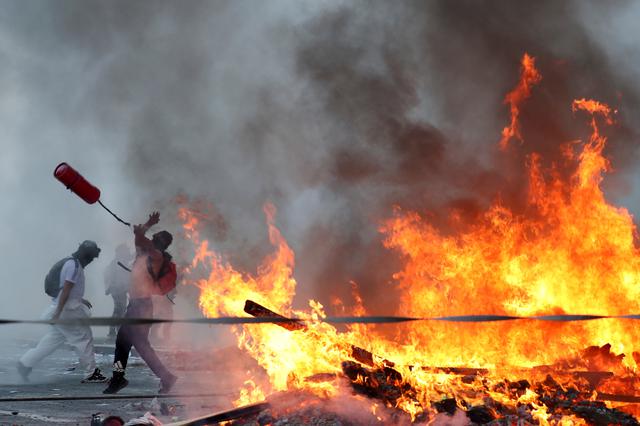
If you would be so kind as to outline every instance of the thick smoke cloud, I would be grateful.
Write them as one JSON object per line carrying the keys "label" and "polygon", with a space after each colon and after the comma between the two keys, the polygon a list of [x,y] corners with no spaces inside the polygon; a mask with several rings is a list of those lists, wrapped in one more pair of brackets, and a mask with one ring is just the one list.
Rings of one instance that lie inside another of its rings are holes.
{"label": "thick smoke cloud", "polygon": [[[367,291],[370,303],[380,300],[379,308],[388,307],[389,286],[383,286],[396,265],[386,255],[371,230],[371,219],[388,216],[392,204],[429,213],[429,219],[447,231],[446,217],[454,210],[471,223],[497,195],[516,210],[525,208],[527,175],[523,166],[529,153],[541,153],[545,166],[560,160],[559,144],[587,137],[586,117],[571,113],[571,100],[582,97],[598,99],[624,109],[616,127],[609,130],[611,142],[607,153],[620,173],[607,182],[607,193],[615,198],[624,195],[629,176],[624,174],[637,160],[637,126],[625,115],[637,111],[638,91],[606,57],[611,55],[585,17],[606,16],[611,20],[600,24],[615,26],[612,9],[597,4],[544,2],[499,4],[490,2],[413,2],[386,8],[342,8],[311,20],[298,48],[297,71],[309,81],[336,131],[332,138],[346,140],[334,152],[336,192],[358,201],[351,205],[365,206],[353,228],[348,225],[324,229],[305,247],[311,259],[319,241],[326,243],[328,234],[340,242],[354,227],[362,238],[355,244],[331,244],[325,248],[331,259],[331,271],[322,278],[330,282],[346,282],[335,278],[336,265],[342,265],[342,277],[354,278],[362,284],[377,283],[377,291]],[[495,142],[508,119],[502,98],[518,81],[518,61],[525,51],[536,57],[544,79],[521,113],[525,144],[514,143],[507,154],[498,151]],[[624,13],[624,4],[616,12]]]}
{"label": "thick smoke cloud", "polygon": [[[109,303],[100,291],[101,272],[117,244],[129,238],[128,230],[94,206],[85,205],[50,177],[58,161],[68,161],[102,189],[104,202],[127,219],[141,222],[153,207],[164,213],[162,225],[176,231],[175,200],[178,195],[211,201],[225,222],[225,233],[210,233],[215,245],[243,267],[252,268],[269,249],[261,206],[268,200],[278,207],[277,223],[297,254],[298,306],[311,296],[330,303],[330,294],[349,300],[352,280],[357,282],[371,311],[390,313],[391,279],[400,261],[382,248],[378,225],[397,206],[419,210],[446,231],[448,213],[454,210],[471,222],[496,195],[518,206],[526,189],[521,167],[526,155],[534,150],[555,159],[558,143],[585,136],[585,119],[570,112],[570,101],[578,97],[593,97],[616,105],[620,111],[608,152],[618,173],[606,181],[607,195],[634,210],[637,130],[638,91],[634,84],[640,74],[640,59],[632,36],[640,9],[635,3],[545,2],[268,2],[62,1],[48,4],[16,1],[0,5],[1,116],[4,133],[0,187],[5,197],[0,212],[5,228],[2,243],[5,265],[0,273],[6,289],[1,306],[5,316],[33,317],[46,303],[40,284],[51,262],[70,252],[85,238],[97,239],[105,249],[100,260],[86,270],[95,299],[105,303],[96,313],[108,314]],[[502,97],[517,83],[519,60],[525,51],[535,56],[544,78],[522,113],[525,144],[513,144],[510,157],[497,151],[497,141],[509,115]]]}

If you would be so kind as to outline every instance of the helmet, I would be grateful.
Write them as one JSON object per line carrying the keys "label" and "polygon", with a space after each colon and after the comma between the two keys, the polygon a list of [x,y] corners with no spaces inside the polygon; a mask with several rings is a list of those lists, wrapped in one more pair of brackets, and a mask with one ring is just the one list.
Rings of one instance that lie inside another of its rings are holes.
{"label": "helmet", "polygon": [[89,255],[93,257],[98,257],[101,250],[98,246],[97,243],[91,240],[85,240],[80,244],[78,248],[77,253],[83,253]]}

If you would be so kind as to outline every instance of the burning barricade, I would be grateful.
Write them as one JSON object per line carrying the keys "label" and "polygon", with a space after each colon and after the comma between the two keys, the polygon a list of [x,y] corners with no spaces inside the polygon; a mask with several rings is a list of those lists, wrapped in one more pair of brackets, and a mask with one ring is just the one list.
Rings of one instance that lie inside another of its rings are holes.
{"label": "burning barricade", "polygon": [[[254,275],[236,270],[198,233],[198,216],[186,207],[179,211],[186,233],[197,249],[192,263],[185,272],[200,291],[199,305],[206,316],[261,316],[299,319],[272,325],[247,325],[235,328],[239,348],[250,354],[265,371],[270,383],[263,387],[248,379],[237,406],[265,400],[268,395],[314,395],[307,400],[333,401],[344,396],[346,382],[350,391],[366,398],[374,423],[433,422],[444,416],[463,416],[462,422],[506,424],[637,424],[635,403],[640,402],[637,373],[640,330],[631,320],[604,317],[640,312],[640,257],[635,242],[637,231],[628,210],[608,204],[600,187],[603,173],[611,168],[603,153],[606,141],[599,127],[613,124],[614,111],[600,102],[582,99],[571,104],[576,115],[589,114],[590,138],[583,143],[559,141],[560,158],[545,168],[540,154],[533,153],[526,158],[528,174],[527,201],[523,209],[513,209],[498,199],[474,222],[444,233],[417,212],[396,208],[393,216],[380,225],[386,247],[402,255],[404,267],[392,277],[400,295],[398,315],[423,318],[488,314],[523,320],[455,323],[432,321],[398,324],[398,334],[392,338],[357,323],[341,331],[322,320],[326,315],[322,304],[309,300],[309,311],[293,310],[292,303],[296,290],[294,254],[275,224],[275,207],[267,203],[264,209],[273,253],[265,258]],[[519,110],[541,78],[531,57],[525,56],[520,84],[506,98],[511,110],[511,122],[498,146],[508,152],[512,138],[524,143],[518,124]],[[321,404],[301,402],[280,413],[273,404],[269,413],[251,419],[260,424],[277,424],[277,418],[298,412],[322,414]],[[398,411],[398,416],[375,416],[376,406]],[[566,314],[579,314],[581,321],[555,321]],[[359,295],[353,315],[366,314]],[[207,271],[204,276],[193,273],[198,267]]]}

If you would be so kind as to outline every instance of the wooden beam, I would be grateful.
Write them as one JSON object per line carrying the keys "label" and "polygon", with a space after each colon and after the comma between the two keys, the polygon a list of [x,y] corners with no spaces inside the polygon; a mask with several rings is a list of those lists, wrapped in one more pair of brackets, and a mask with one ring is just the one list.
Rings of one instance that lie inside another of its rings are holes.
{"label": "wooden beam", "polygon": [[167,424],[164,426],[203,426],[222,422],[236,419],[257,414],[271,407],[267,402],[261,402],[224,411],[199,417],[194,419]]}

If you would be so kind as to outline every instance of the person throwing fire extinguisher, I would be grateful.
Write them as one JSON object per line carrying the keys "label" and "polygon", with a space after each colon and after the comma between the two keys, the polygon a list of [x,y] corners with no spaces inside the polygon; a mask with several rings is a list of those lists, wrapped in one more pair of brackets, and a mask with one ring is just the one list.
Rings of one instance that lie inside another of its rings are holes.
{"label": "person throwing fire extinguisher", "polygon": [[[177,277],[175,264],[171,259],[171,255],[166,252],[173,239],[172,235],[166,230],[155,233],[150,241],[145,235],[150,228],[159,222],[160,216],[159,212],[153,212],[149,217],[146,223],[134,226],[134,231],[136,255],[131,274],[130,300],[124,318],[153,318],[153,308],[151,296],[156,295],[164,295],[174,289]],[[130,325],[126,324],[121,326],[117,333],[114,359],[113,374],[108,386],[102,393],[109,394],[116,393],[128,385],[128,380],[124,377],[130,350],[133,346],[155,375],[160,378],[160,393],[168,393],[178,379],[162,363],[149,342],[150,325]]]}

